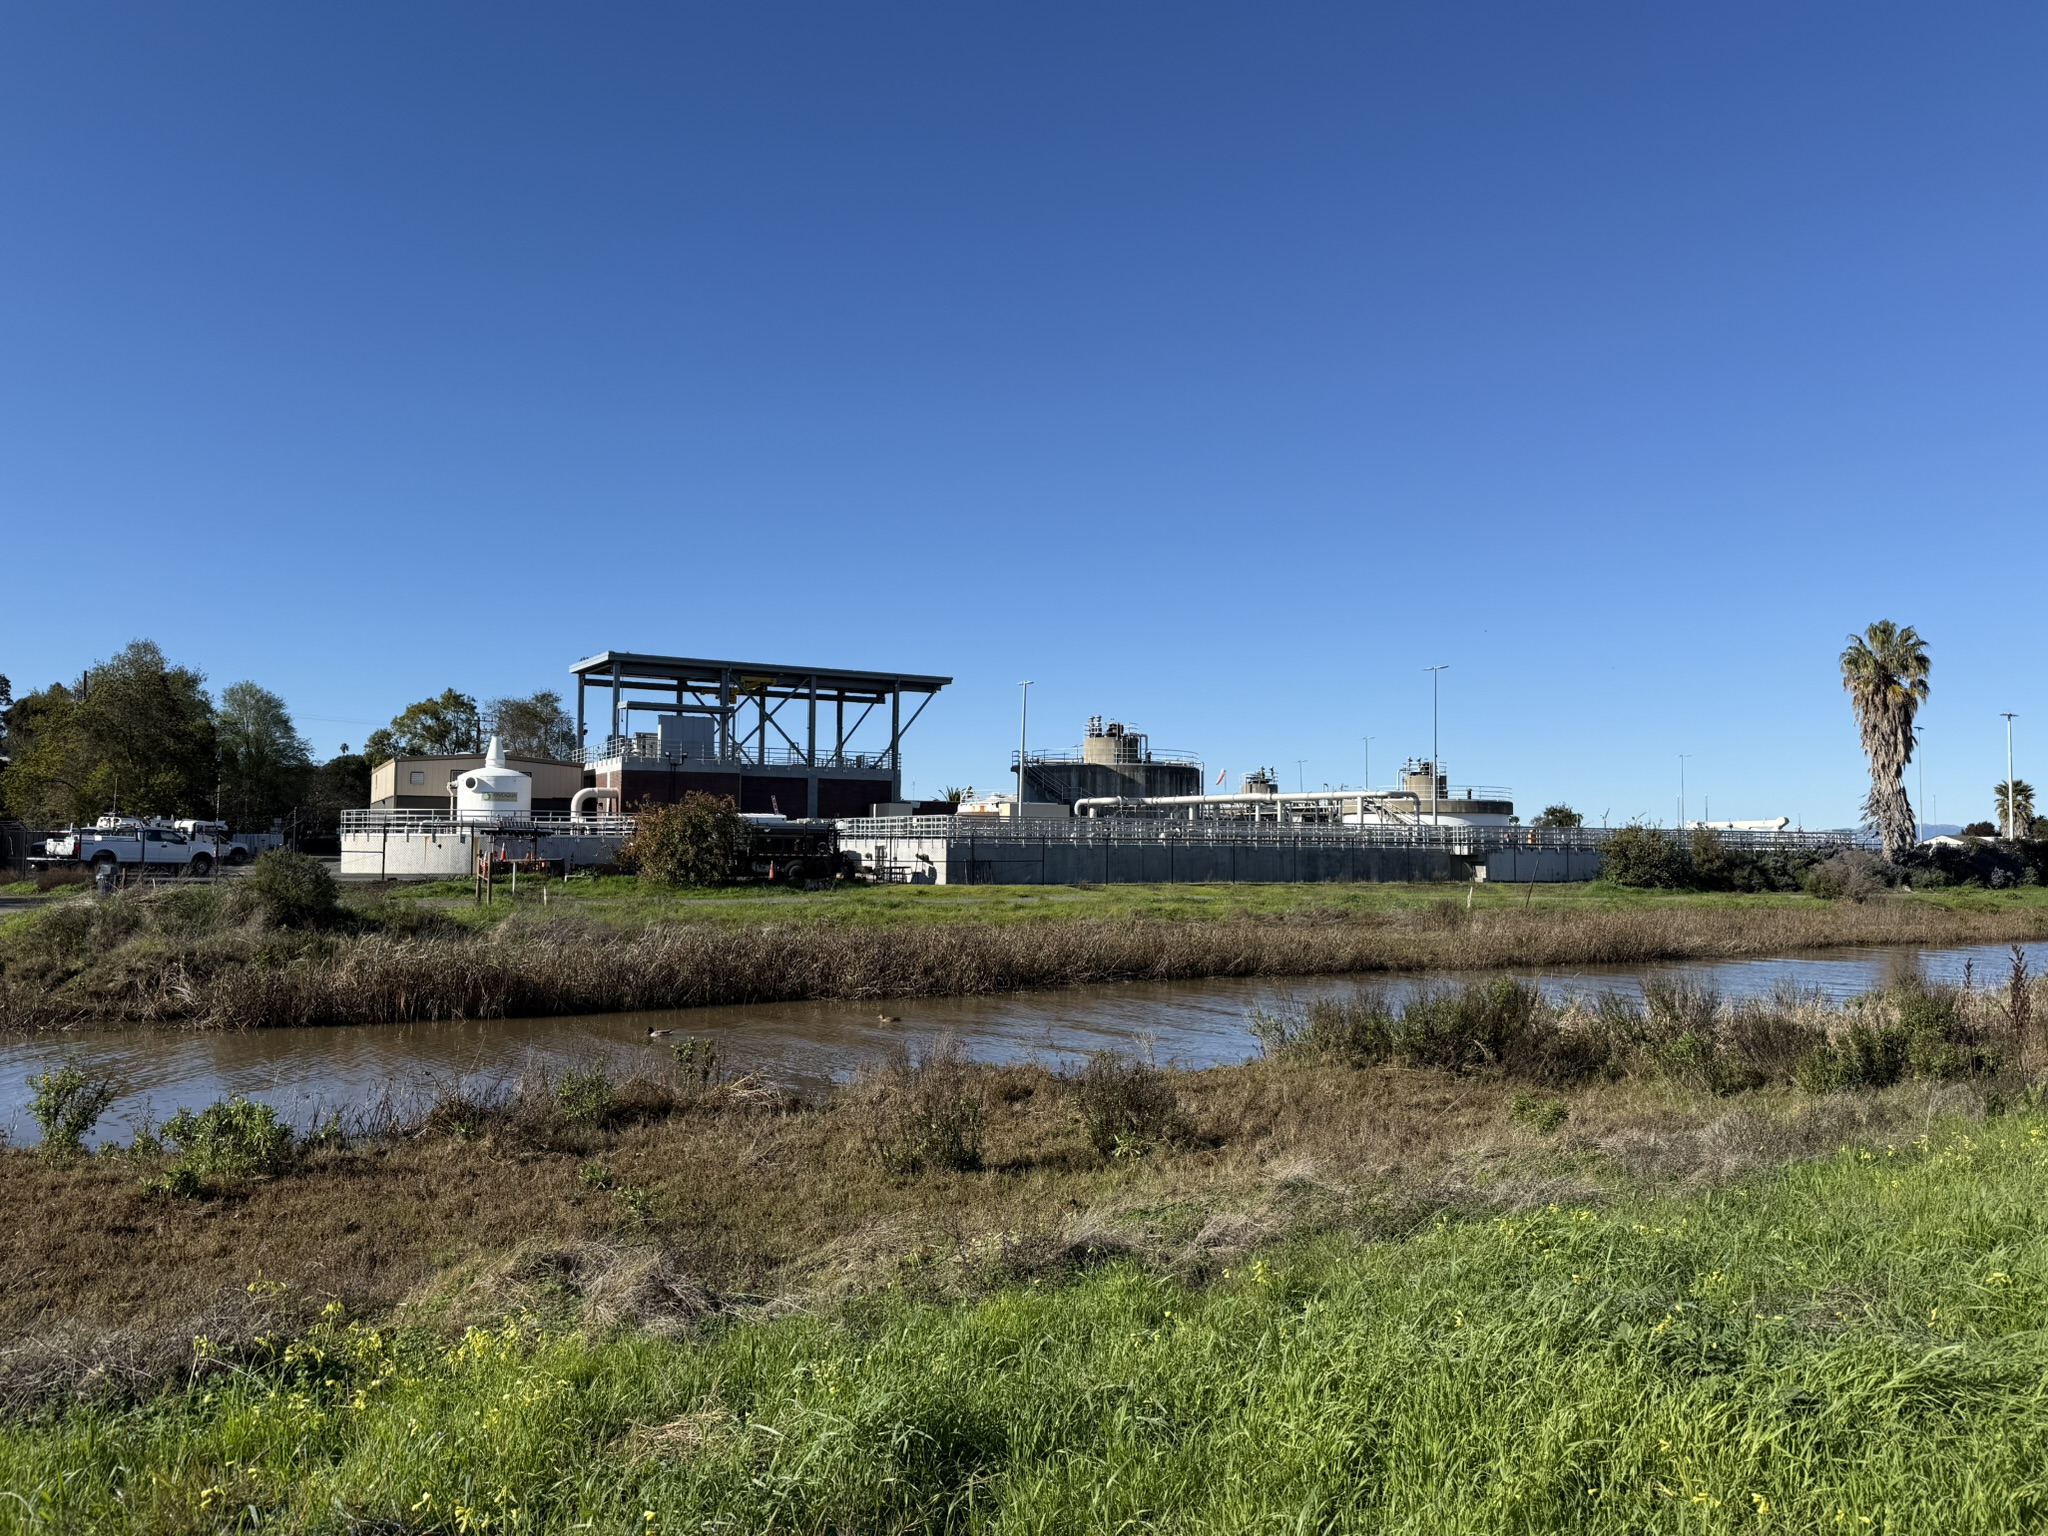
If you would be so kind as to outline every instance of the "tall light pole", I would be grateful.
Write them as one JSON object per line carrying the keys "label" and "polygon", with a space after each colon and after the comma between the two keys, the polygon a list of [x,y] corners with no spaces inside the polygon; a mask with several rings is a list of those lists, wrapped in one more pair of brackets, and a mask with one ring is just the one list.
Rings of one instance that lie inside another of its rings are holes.
{"label": "tall light pole", "polygon": [[1028,738],[1028,688],[1034,684],[1030,680],[1020,681],[1020,742],[1018,766],[1016,819],[1021,823],[1024,816],[1025,790],[1025,769]]}
{"label": "tall light pole", "polygon": [[1363,788],[1370,789],[1370,743],[1374,738],[1368,735],[1362,738],[1364,745],[1364,775]]}
{"label": "tall light pole", "polygon": [[2016,796],[2013,761],[2012,722],[2015,717],[2015,712],[2001,712],[2006,722],[2007,738],[2007,777],[2005,785],[2006,836],[2009,841],[2015,836],[2016,814]]}
{"label": "tall light pole", "polygon": [[1305,791],[1305,759],[1297,759],[1298,773],[1298,791]]}
{"label": "tall light pole", "polygon": [[1685,827],[1686,784],[1685,777],[1685,763],[1690,754],[1680,753],[1678,757],[1680,772],[1680,785],[1678,830],[1682,833]]}
{"label": "tall light pole", "polygon": [[1448,663],[1423,668],[1432,676],[1432,758],[1430,766],[1431,812],[1432,826],[1438,825],[1438,787],[1441,777],[1441,770],[1438,728],[1438,674],[1449,667]]}

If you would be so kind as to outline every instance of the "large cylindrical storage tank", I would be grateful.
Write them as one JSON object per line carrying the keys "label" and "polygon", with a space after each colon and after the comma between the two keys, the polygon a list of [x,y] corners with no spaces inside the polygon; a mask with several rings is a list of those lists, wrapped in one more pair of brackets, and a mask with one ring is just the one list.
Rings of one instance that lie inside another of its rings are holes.
{"label": "large cylindrical storage tank", "polygon": [[531,819],[532,776],[508,766],[497,736],[493,736],[488,745],[485,762],[481,767],[463,772],[454,781],[457,817],[462,820],[493,820],[526,821]]}

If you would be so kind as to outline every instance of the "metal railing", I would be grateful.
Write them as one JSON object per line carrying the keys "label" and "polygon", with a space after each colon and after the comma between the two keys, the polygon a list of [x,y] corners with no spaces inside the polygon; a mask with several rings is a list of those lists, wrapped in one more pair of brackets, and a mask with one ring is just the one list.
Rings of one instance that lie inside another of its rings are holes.
{"label": "metal railing", "polygon": [[897,754],[887,750],[846,751],[822,750],[812,758],[797,749],[773,746],[757,749],[738,743],[722,751],[716,748],[667,753],[639,738],[614,736],[593,747],[573,749],[568,760],[585,765],[618,761],[635,768],[676,769],[795,767],[817,770],[894,772]]}
{"label": "metal railing", "polygon": [[[1188,820],[1123,818],[1026,819],[944,815],[845,819],[839,823],[843,837],[853,842],[909,838],[1009,842],[1094,843],[1107,842],[1203,844],[1307,843],[1404,848],[1447,848],[1467,853],[1516,850],[1597,851],[1620,829],[1408,824],[1351,825],[1219,819]],[[1866,844],[1868,835],[1855,830],[1825,831],[1723,831],[1716,834],[1726,847],[1760,850],[1824,849]]]}
{"label": "metal railing", "polygon": [[495,817],[486,813],[452,813],[444,809],[366,808],[341,811],[341,834],[382,834],[453,833],[486,831],[513,835],[614,836],[632,833],[635,818],[622,815],[594,815],[576,819],[563,812],[531,812],[516,818]]}
{"label": "metal railing", "polygon": [[[1201,755],[1178,750],[1148,747],[1140,757],[1103,766],[1140,766],[1146,763],[1168,764],[1201,767],[1204,761]],[[1026,754],[1031,765],[1075,765],[1084,763],[1083,748],[1077,745],[1056,750],[1032,750]],[[1009,754],[1010,771],[1014,774],[1017,766],[1018,751],[1012,748]]]}

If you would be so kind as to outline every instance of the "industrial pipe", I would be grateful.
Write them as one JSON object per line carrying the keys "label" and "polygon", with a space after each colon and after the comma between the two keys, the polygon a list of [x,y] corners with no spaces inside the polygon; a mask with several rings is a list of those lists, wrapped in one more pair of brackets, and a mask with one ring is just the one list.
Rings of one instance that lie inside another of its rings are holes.
{"label": "industrial pipe", "polygon": [[571,800],[570,815],[572,821],[583,821],[588,819],[583,813],[587,798],[610,798],[616,815],[620,792],[616,788],[600,787],[586,787],[578,790]]}

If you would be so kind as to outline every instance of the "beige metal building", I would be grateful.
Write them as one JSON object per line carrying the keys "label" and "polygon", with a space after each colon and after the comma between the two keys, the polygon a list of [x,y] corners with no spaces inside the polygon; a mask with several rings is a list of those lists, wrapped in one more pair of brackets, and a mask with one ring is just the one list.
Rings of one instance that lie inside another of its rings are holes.
{"label": "beige metal building", "polygon": [[[484,766],[484,754],[398,757],[372,769],[369,805],[373,808],[431,810],[448,808],[450,801],[450,781],[461,774]],[[569,813],[573,796],[588,782],[581,764],[507,757],[508,765],[532,776],[532,811]]]}

